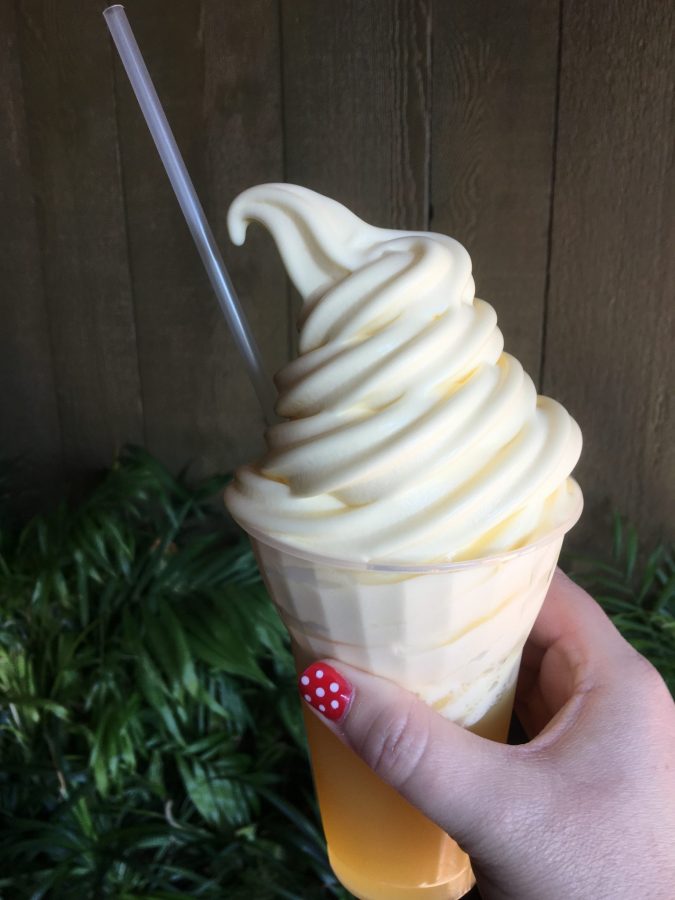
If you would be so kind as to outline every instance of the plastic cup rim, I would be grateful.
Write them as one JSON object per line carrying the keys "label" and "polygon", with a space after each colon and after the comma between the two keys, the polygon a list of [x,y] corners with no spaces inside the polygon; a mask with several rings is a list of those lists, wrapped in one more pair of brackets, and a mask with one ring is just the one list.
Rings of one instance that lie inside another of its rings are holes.
{"label": "plastic cup rim", "polygon": [[245,532],[255,541],[266,546],[315,565],[319,565],[362,572],[374,572],[400,574],[419,574],[455,572],[471,568],[501,564],[536,551],[563,536],[579,521],[583,508],[583,496],[580,488],[576,481],[570,478],[570,482],[574,485],[576,498],[574,510],[567,519],[536,540],[516,549],[475,559],[419,564],[391,561],[349,559],[322,554],[318,554],[297,545],[292,545],[252,527],[242,526]]}

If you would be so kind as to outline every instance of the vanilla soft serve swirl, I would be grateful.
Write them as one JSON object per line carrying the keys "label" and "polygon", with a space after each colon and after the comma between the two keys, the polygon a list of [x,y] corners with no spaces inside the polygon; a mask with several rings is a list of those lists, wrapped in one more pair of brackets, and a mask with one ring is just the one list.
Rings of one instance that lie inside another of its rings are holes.
{"label": "vanilla soft serve swirl", "polygon": [[505,352],[493,307],[475,297],[469,254],[457,241],[439,234],[390,230],[369,226],[337,202],[295,185],[266,184],[244,191],[229,208],[228,225],[233,242],[242,245],[249,222],[260,222],[272,234],[290,277],[305,301],[300,317],[299,356],[277,373],[278,414],[286,420],[267,430],[268,453],[256,464],[240,468],[226,495],[228,508],[242,525],[320,554],[351,559],[416,563],[475,558],[523,546],[566,521],[579,501],[579,487],[568,477],[581,452],[580,429],[561,405],[537,394],[532,382],[517,360]]}

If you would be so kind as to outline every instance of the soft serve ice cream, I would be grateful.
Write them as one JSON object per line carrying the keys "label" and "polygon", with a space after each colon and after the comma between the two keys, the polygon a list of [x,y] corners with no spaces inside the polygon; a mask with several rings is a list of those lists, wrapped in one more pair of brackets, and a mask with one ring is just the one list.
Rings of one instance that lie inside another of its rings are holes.
{"label": "soft serve ice cream", "polygon": [[[336,202],[297,186],[271,183],[243,192],[229,210],[229,229],[235,244],[243,243],[249,222],[261,222],[271,233],[304,303],[300,317],[299,357],[277,373],[278,413],[287,420],[267,429],[267,453],[258,463],[240,468],[225,497],[230,511],[251,536],[263,576],[290,635],[299,670],[312,661],[330,657],[392,680],[413,691],[444,716],[493,740],[505,740],[522,649],[548,588],[564,535],[581,512],[581,492],[569,475],[579,456],[582,441],[577,425],[557,402],[540,396],[516,359],[505,353],[493,307],[475,297],[469,255],[455,240],[438,234],[387,230],[366,224]],[[306,724],[322,818],[332,867],[344,885],[364,900],[449,900],[463,896],[474,882],[468,858],[450,838],[381,781],[310,714]]]}
{"label": "soft serve ice cream", "polygon": [[[522,647],[542,602],[557,559],[563,535],[581,511],[581,491],[569,476],[582,448],[579,427],[560,404],[538,394],[519,362],[505,352],[493,307],[475,297],[469,255],[459,243],[440,234],[396,231],[369,226],[335,201],[293,184],[268,184],[246,190],[231,205],[228,220],[232,241],[242,244],[250,221],[261,223],[272,233],[289,274],[305,301],[300,318],[299,356],[277,373],[278,413],[288,419],[267,429],[268,452],[258,463],[240,468],[226,494],[227,508],[254,538],[266,581],[296,646],[308,659],[332,656],[409,686],[448,717],[470,726],[481,719],[513,686]],[[456,570],[451,582],[443,568],[449,563],[486,559],[539,542],[544,544],[539,553]],[[407,574],[396,571],[397,563],[408,567]]]}
{"label": "soft serve ice cream", "polygon": [[469,254],[456,240],[436,233],[389,230],[368,225],[335,201],[293,184],[267,184],[244,191],[229,208],[228,224],[233,243],[243,244],[249,222],[259,222],[271,232],[290,276],[305,302],[300,317],[299,355],[276,375],[279,415],[287,419],[267,431],[268,452],[258,463],[240,468],[226,495],[230,512],[251,533],[259,532],[315,553],[348,559],[423,563],[476,559],[528,545],[566,521],[579,502],[579,487],[568,477],[581,452],[580,428],[559,403],[538,394],[518,360],[503,351],[503,338],[492,306],[476,298]]}

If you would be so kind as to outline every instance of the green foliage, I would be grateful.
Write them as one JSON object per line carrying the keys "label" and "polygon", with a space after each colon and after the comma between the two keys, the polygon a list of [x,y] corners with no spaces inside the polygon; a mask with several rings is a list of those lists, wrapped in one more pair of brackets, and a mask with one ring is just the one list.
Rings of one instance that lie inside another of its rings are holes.
{"label": "green foliage", "polygon": [[176,479],[141,449],[127,451],[84,503],[33,519],[22,531],[5,524],[0,532],[0,894],[17,897],[214,898],[344,898],[328,866],[309,779],[292,663],[285,633],[265,593],[249,545],[228,545],[223,536],[223,514],[210,502],[228,480],[218,477],[191,487],[183,476]]}
{"label": "green foliage", "polygon": [[[214,478],[192,486],[184,476],[175,478],[142,450],[128,450],[85,501],[35,518],[22,528],[10,525],[11,471],[0,470],[0,895],[15,898],[229,898],[235,900],[347,898],[328,866],[312,792],[287,637],[263,589],[249,545],[225,540],[220,504],[212,502],[228,479]],[[642,567],[635,532],[617,521],[613,553],[608,563],[573,557],[571,574],[598,597],[623,633],[660,668],[675,691],[675,567],[672,551],[659,546]]]}
{"label": "green foliage", "polygon": [[664,678],[671,692],[675,697],[675,561],[674,548],[665,544],[656,547],[643,564],[636,530],[617,516],[614,521],[612,549],[608,561],[600,561],[580,555],[571,555],[565,564],[569,575],[598,600],[624,637],[655,665]]}

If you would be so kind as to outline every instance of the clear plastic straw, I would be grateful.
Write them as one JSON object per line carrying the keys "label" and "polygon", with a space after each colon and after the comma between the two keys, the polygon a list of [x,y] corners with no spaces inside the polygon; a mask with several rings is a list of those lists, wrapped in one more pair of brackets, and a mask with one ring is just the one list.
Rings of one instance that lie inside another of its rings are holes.
{"label": "clear plastic straw", "polygon": [[123,8],[120,4],[108,7],[103,14],[145,118],[220,305],[243,359],[267,423],[274,422],[274,393],[272,385],[263,368],[260,353],[242,309],[207,220],[169,125]]}

